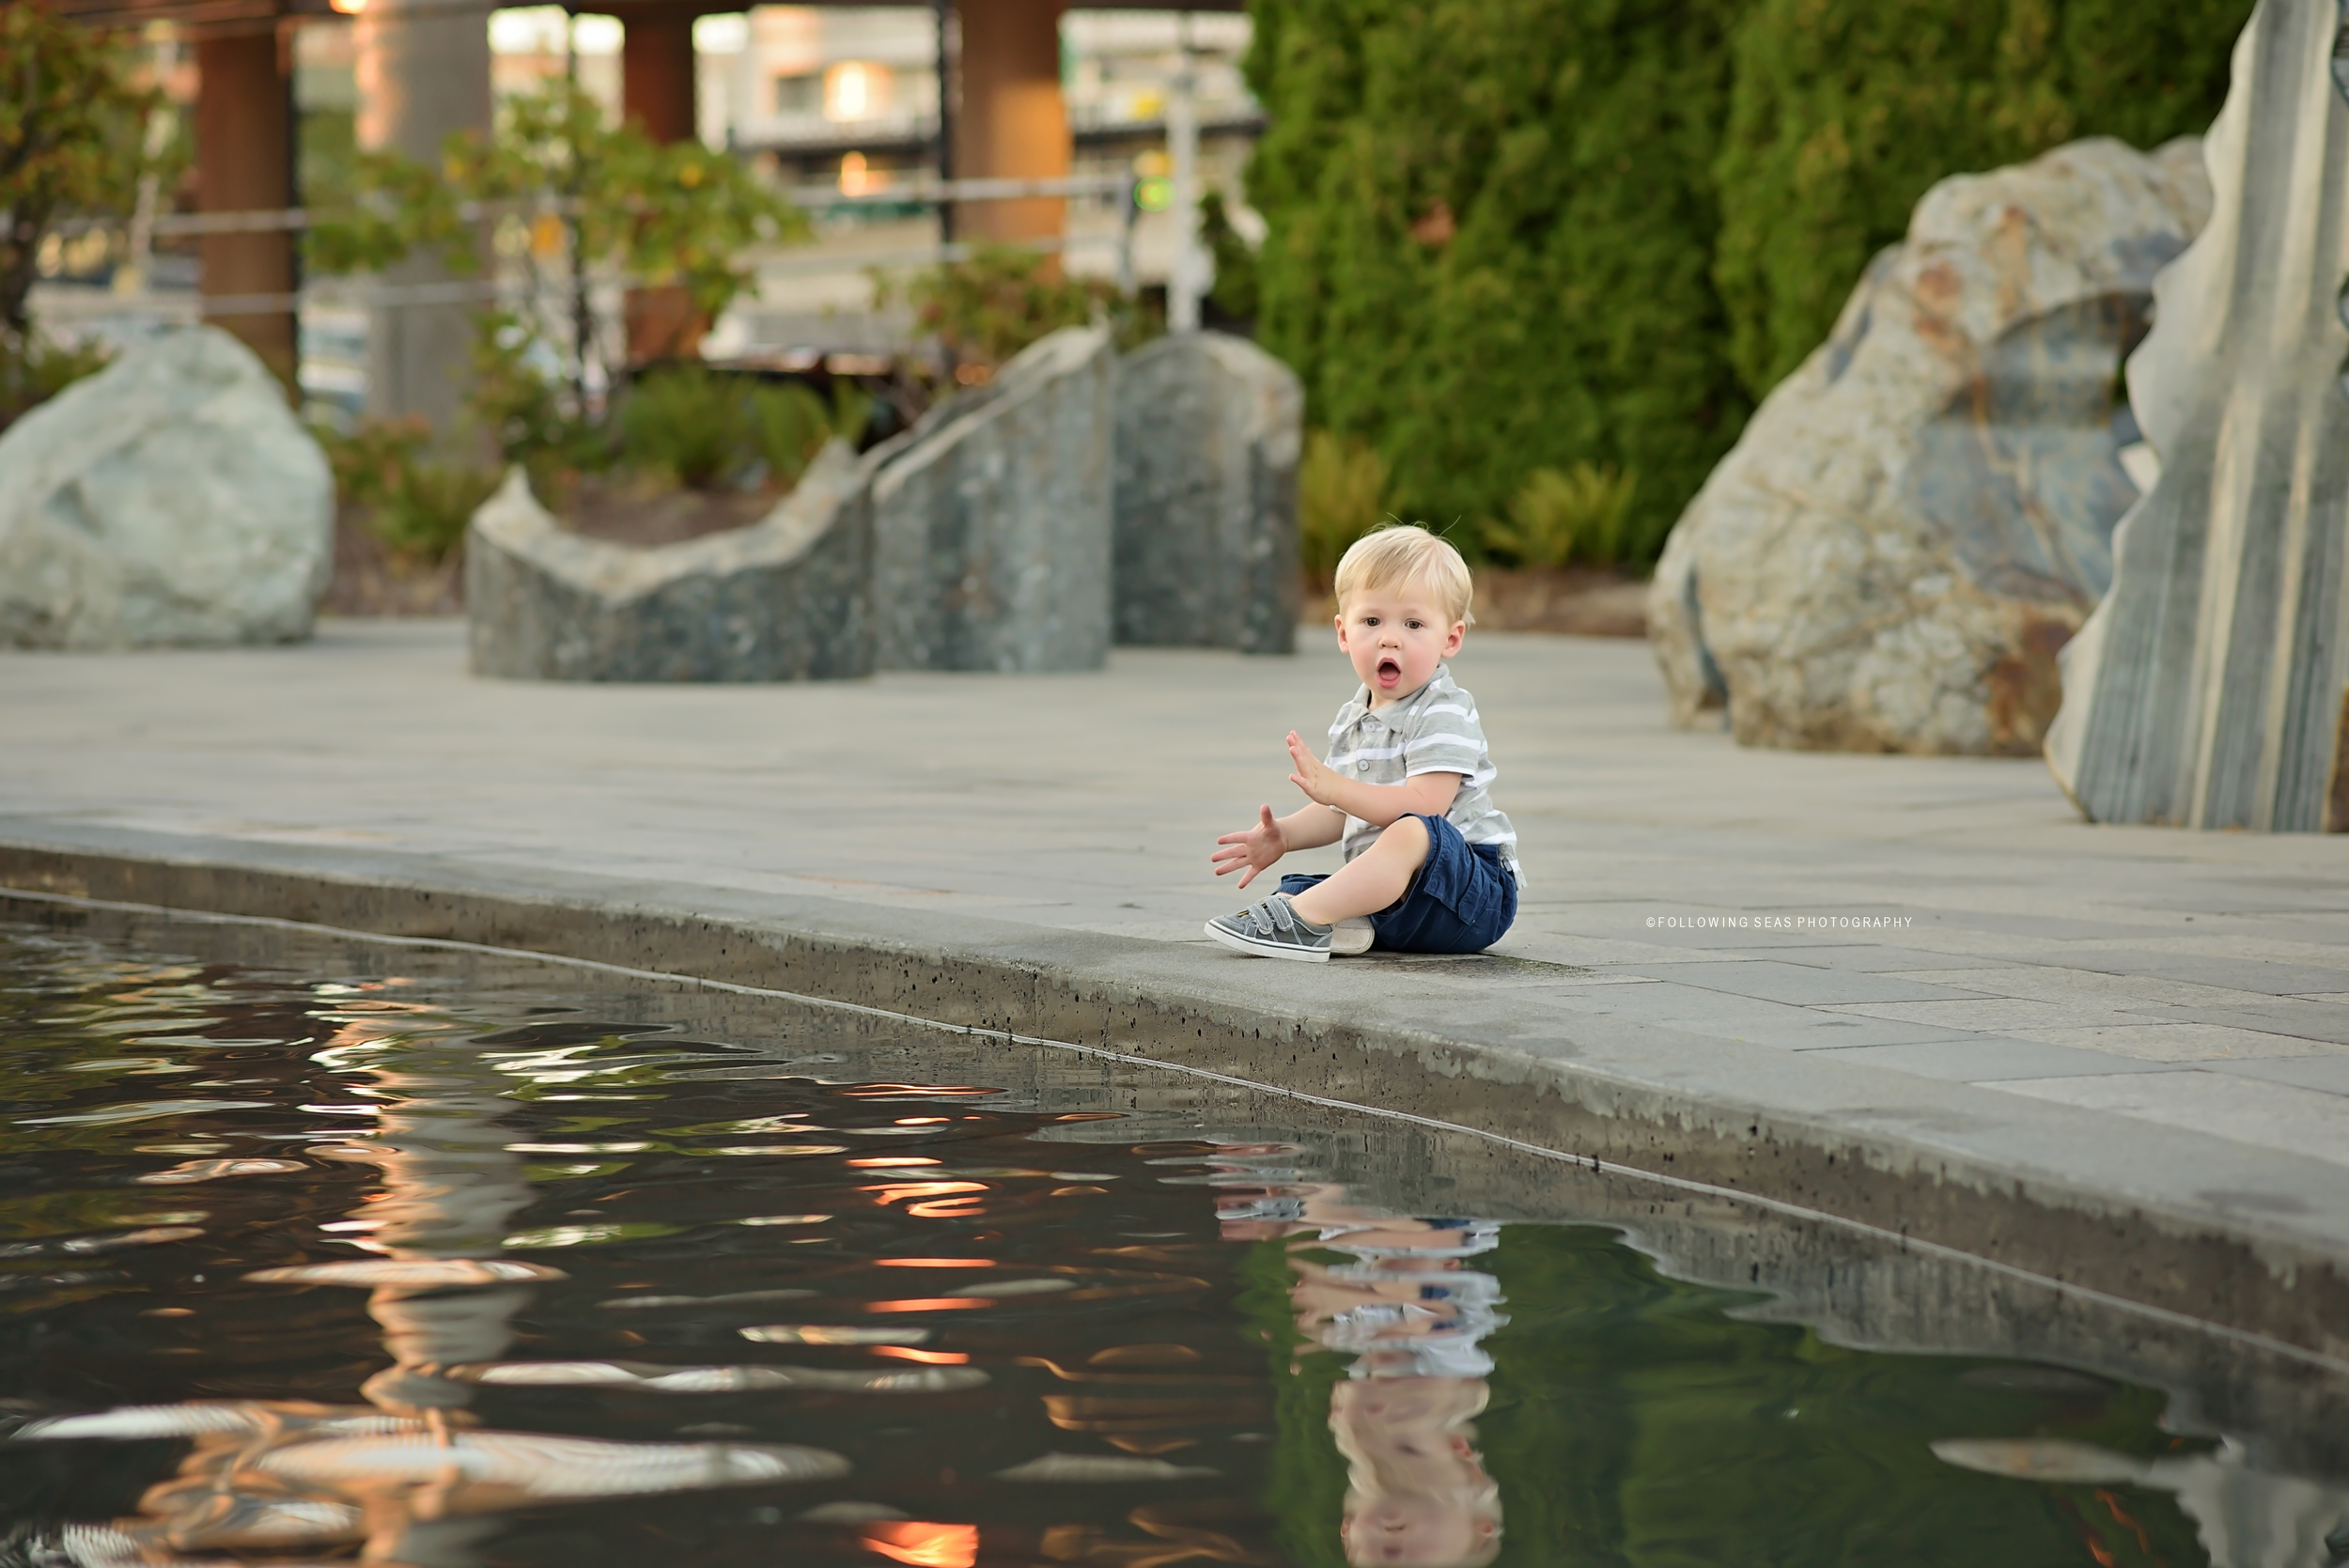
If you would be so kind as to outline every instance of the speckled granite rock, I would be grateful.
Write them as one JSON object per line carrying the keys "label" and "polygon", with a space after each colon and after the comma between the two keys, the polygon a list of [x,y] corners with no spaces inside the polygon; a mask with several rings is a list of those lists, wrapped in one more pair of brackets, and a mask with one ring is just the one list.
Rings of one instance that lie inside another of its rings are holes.
{"label": "speckled granite rock", "polygon": [[1907,239],[1874,261],[1827,342],[1768,397],[1673,530],[1650,592],[1649,625],[1675,721],[1688,725],[1724,705],[1740,743],[1865,751],[2026,754],[2037,751],[2061,697],[2054,658],[2110,582],[2110,530],[2139,493],[2120,460],[2137,432],[2112,393],[2120,359],[2142,334],[2154,273],[2186,246],[2210,209],[2198,143],[2183,139],[2148,155],[2102,138],[2067,145],[2019,167],[1942,180],[1918,204]]}
{"label": "speckled granite rock", "polygon": [[2334,0],[2263,0],[2236,45],[2229,96],[2206,145],[2217,198],[2209,227],[2155,282],[2159,323],[2128,365],[2130,396],[2160,467],[2153,489],[2118,527],[2113,587],[2062,657],[2063,707],[2046,745],[2050,768],[2092,820],[2278,831],[2349,830],[2349,672],[2341,635],[2349,591],[2349,55],[2335,51],[2343,22]]}
{"label": "speckled granite rock", "polygon": [[869,612],[870,535],[864,474],[849,448],[836,442],[825,450],[771,515],[753,525],[655,549],[634,548],[567,533],[536,501],[521,470],[474,516],[466,542],[466,596],[474,673],[495,676],[592,681],[769,681],[860,677],[874,667]]}
{"label": "speckled granite rock", "polygon": [[1106,330],[1071,328],[1045,337],[1005,365],[991,383],[936,408],[909,433],[868,455],[873,517],[873,599],[879,662],[883,668],[1010,671],[1084,670],[1101,666],[1111,640],[1112,452],[1115,357]]}
{"label": "speckled granite rock", "polygon": [[1228,647],[1254,653],[1292,653],[1299,607],[1296,490],[1303,411],[1302,384],[1289,368],[1246,340],[1214,332],[1164,336],[1125,358],[1119,366],[1114,489],[1114,635],[1119,644]]}
{"label": "speckled granite rock", "polygon": [[333,481],[326,457],[287,407],[283,387],[247,348],[218,328],[202,325],[131,349],[112,365],[20,419],[0,439],[0,644],[81,649],[285,642],[307,638],[333,564]]}

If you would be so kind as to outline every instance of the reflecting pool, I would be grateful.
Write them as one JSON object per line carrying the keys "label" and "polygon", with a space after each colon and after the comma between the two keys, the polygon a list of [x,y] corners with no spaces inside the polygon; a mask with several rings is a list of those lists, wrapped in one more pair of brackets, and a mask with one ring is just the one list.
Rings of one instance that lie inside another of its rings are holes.
{"label": "reflecting pool", "polygon": [[2172,1428],[2170,1392],[2072,1364],[1850,1347],[1787,1317],[1784,1294],[1673,1277],[1614,1219],[1594,1224],[1561,1165],[1503,1214],[1461,1211],[1458,1181],[1381,1161],[1378,1124],[1282,1122],[1286,1102],[915,1026],[443,951],[151,924],[130,934],[49,924],[0,926],[0,1563],[764,1564],[2323,1564],[2349,1552],[2341,1491],[2246,1464],[2239,1444]]}

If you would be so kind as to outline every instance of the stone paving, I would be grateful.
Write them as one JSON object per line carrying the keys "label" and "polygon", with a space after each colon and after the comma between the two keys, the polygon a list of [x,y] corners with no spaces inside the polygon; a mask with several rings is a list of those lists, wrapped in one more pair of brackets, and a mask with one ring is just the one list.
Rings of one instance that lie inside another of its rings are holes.
{"label": "stone paving", "polygon": [[[328,622],[313,645],[213,653],[0,657],[0,839],[49,843],[109,829],[277,846],[416,853],[516,875],[551,871],[858,903],[1193,944],[1198,964],[1270,968],[1207,944],[1199,923],[1237,901],[1206,869],[1213,835],[1246,824],[1260,800],[1289,810],[1282,733],[1321,736],[1350,678],[1319,631],[1294,660],[1190,651],[1118,650],[1103,674],[1011,677],[900,674],[859,683],[743,687],[592,687],[471,679],[457,622]],[[2271,1191],[2295,1190],[2295,1172],[2349,1165],[2349,840],[2083,826],[2037,762],[1741,752],[1723,736],[1666,728],[1656,670],[1640,643],[1473,633],[1455,671],[1478,696],[1501,773],[1494,791],[1522,832],[1530,895],[1489,978],[1568,1031],[1579,1017],[1802,1053],[2072,1107],[2132,1142],[2155,1124],[2281,1158]],[[1408,969],[1355,959],[1363,987],[1397,986]]]}

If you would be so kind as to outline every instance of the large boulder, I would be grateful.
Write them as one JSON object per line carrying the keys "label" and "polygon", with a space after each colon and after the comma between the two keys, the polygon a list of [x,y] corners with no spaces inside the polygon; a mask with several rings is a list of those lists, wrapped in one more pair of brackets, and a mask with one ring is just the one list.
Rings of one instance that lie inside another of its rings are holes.
{"label": "large boulder", "polygon": [[19,419],[0,439],[0,642],[20,646],[83,649],[288,642],[306,638],[332,571],[334,486],[325,455],[288,410],[285,389],[247,348],[219,329],[201,325],[132,348],[113,364]]}
{"label": "large boulder", "polygon": [[1110,645],[1114,351],[1104,329],[1071,328],[1048,335],[1007,363],[990,383],[936,408],[905,435],[870,455],[874,610],[880,667],[938,670],[1063,671],[1099,668]]}
{"label": "large boulder", "polygon": [[520,468],[474,515],[467,534],[465,572],[473,670],[486,675],[562,680],[747,682],[860,677],[873,668],[872,624],[867,604],[871,544],[864,474],[850,449],[836,441],[824,450],[776,510],[754,525],[648,550],[568,533],[538,503]]}
{"label": "large boulder", "polygon": [[1940,181],[1918,204],[1907,238],[1875,259],[1826,343],[1768,396],[1673,530],[1650,593],[1650,629],[1676,722],[1688,725],[1721,706],[1739,742],[1820,749],[2017,754],[2036,752],[2061,696],[2054,658],[2110,583],[2112,528],[2139,492],[2123,463],[2138,434],[2114,388],[2121,360],[2145,331],[2154,273],[2189,242],[2211,206],[2198,142],[2181,139],[2147,156],[2108,138],[2070,144],[2021,166]]}
{"label": "large boulder", "polygon": [[2131,398],[2158,463],[2158,479],[2116,531],[2113,587],[2062,657],[2063,707],[2047,737],[2046,757],[2058,781],[2091,820],[2276,831],[2349,831],[2349,674],[2342,635],[2349,584],[2349,232],[2341,203],[2349,187],[2349,60],[2335,0],[2261,0],[2234,50],[2230,91],[2206,147],[2218,198],[2208,227],[2155,284],[2159,321],[2127,366]]}
{"label": "large boulder", "polygon": [[1119,644],[1226,647],[1252,653],[1291,654],[1299,608],[1297,520],[1297,472],[1301,444],[1304,393],[1290,368],[1246,340],[1214,332],[1160,337],[1121,362],[1116,396],[1114,505],[1114,636]]}

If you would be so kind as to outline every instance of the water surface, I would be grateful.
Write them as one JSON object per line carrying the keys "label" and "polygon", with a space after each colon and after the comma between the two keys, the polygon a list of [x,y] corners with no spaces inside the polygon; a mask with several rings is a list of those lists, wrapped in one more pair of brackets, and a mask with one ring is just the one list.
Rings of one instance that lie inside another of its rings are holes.
{"label": "water surface", "polygon": [[684,990],[358,943],[297,943],[269,962],[223,959],[217,934],[150,927],[138,939],[22,925],[0,929],[0,1562],[544,1564],[2158,1564],[2325,1562],[2328,1499],[2250,1498],[2268,1522],[2245,1534],[2241,1473],[2213,1443],[2165,1429],[2165,1394],[2066,1366],[1846,1348],[1767,1315],[1767,1296],[1672,1279],[1610,1226],[1535,1220],[1453,1213],[1438,1191],[1373,1202],[1332,1174],[1329,1139],[1234,1118],[1176,1077],[1124,1077],[1091,1061],[770,1003],[753,1017]]}

